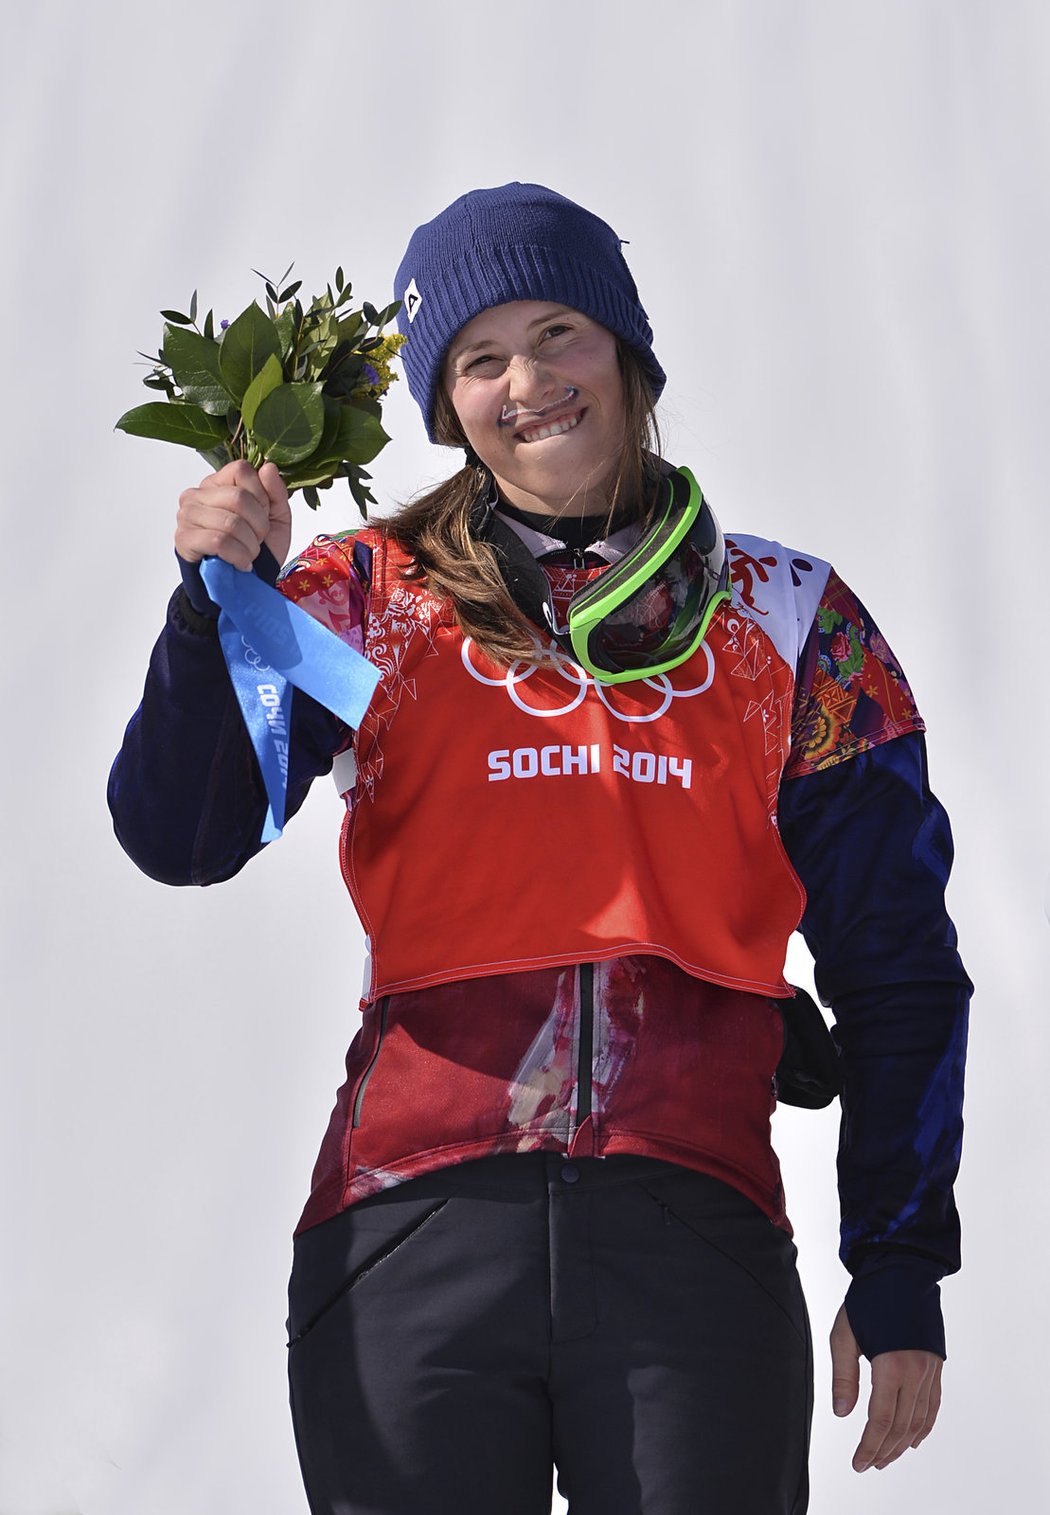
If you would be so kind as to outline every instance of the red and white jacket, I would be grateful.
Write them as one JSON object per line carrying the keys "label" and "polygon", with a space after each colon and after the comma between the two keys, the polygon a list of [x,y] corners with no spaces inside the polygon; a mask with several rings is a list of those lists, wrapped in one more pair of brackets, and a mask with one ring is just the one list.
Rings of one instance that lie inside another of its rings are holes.
{"label": "red and white jacket", "polygon": [[[889,649],[846,648],[865,671],[870,720],[862,737],[839,719],[839,741],[829,743],[826,716],[842,686],[814,664],[800,692],[797,673],[817,617],[849,596],[827,563],[745,536],[730,542],[734,592],[694,657],[670,674],[614,687],[599,685],[561,655],[548,665],[495,666],[460,632],[448,605],[402,575],[407,562],[397,544],[378,531],[318,541],[285,573],[281,588],[381,668],[382,681],[354,744],[352,769],[340,764],[348,807],[341,840],[343,874],[372,946],[362,1016],[300,1227],[313,1225],[364,1195],[437,1166],[499,1152],[551,1149],[582,1155],[632,1152],[676,1161],[733,1183],[781,1226],[787,1223],[769,1124],[784,1027],[774,1001],[790,993],[782,975],[786,943],[803,910],[804,894],[777,835],[777,797],[783,778],[922,726]],[[589,572],[548,568],[557,610]]]}

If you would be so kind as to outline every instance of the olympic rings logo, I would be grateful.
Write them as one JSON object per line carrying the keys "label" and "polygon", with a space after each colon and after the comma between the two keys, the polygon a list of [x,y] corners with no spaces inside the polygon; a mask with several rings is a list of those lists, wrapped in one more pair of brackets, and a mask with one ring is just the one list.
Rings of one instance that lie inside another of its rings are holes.
{"label": "olympic rings logo", "polygon": [[467,672],[479,683],[496,688],[504,688],[514,706],[528,715],[540,718],[553,718],[570,714],[581,705],[592,688],[611,715],[621,722],[632,724],[652,723],[665,714],[674,699],[700,696],[712,686],[715,670],[714,656],[706,643],[700,644],[706,665],[705,677],[701,683],[687,689],[675,688],[666,674],[657,674],[630,683],[629,687],[636,696],[643,686],[653,691],[659,700],[655,709],[634,714],[617,708],[611,700],[619,686],[603,684],[566,656],[556,644],[549,645],[554,661],[542,666],[554,669],[573,691],[566,703],[553,707],[530,704],[523,691],[528,689],[528,681],[539,669],[541,665],[517,659],[500,677],[492,677],[482,672],[472,660],[473,639],[465,636],[460,657]]}
{"label": "olympic rings logo", "polygon": [[245,662],[259,675],[272,671],[271,665],[264,660],[242,634],[241,643],[244,650],[243,654]]}

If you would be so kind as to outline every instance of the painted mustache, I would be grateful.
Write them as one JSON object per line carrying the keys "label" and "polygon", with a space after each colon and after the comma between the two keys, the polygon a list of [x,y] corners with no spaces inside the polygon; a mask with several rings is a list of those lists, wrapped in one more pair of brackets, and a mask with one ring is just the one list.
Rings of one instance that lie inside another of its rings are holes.
{"label": "painted mustache", "polygon": [[572,385],[566,387],[563,394],[542,408],[536,409],[525,407],[510,408],[504,404],[499,420],[501,426],[511,425],[525,418],[539,420],[564,408],[575,400],[580,390]]}

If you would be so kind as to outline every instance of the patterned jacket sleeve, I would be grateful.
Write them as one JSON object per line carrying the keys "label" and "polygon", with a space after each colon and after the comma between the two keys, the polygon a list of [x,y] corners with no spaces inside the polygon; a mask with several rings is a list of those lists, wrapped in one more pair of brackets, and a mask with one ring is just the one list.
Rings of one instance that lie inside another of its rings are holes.
{"label": "patterned jacket sleeve", "polygon": [[[208,884],[228,879],[261,849],[260,835],[266,810],[265,791],[222,655],[212,609],[196,594],[196,610],[184,586],[173,596],[164,628],[152,654],[141,704],[128,726],[109,778],[108,799],[118,841],[135,863],[152,878],[171,885]],[[359,645],[364,613],[364,591],[348,554],[323,539],[287,569],[283,589],[330,625],[333,596],[342,606],[342,634]],[[286,814],[289,818],[300,808],[314,778],[330,772],[333,756],[348,744],[351,733],[335,716],[297,689],[293,691]],[[265,576],[274,581],[278,566],[268,553]],[[342,580],[341,596],[333,591],[334,576]]]}
{"label": "patterned jacket sleeve", "polygon": [[853,1331],[867,1357],[898,1348],[921,1348],[945,1354],[938,1279],[960,1267],[959,1225],[952,1192],[961,1147],[963,1074],[970,986],[943,898],[953,853],[948,819],[928,786],[923,728],[902,671],[870,616],[833,573],[802,656],[790,759],[780,794],[780,833],[809,897],[801,929],[814,958],[818,992],[833,1011],[844,1082],[838,1182],[842,1208],[841,1257],[853,1278],[845,1302]]}

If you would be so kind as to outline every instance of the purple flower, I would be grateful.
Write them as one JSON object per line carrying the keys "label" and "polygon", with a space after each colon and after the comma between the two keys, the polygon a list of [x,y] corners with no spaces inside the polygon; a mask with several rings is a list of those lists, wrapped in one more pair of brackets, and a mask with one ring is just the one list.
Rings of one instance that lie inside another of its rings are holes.
{"label": "purple flower", "polygon": [[362,365],[362,377],[367,384],[373,386],[379,382],[379,375],[376,369],[370,364],[366,362]]}
{"label": "purple flower", "polygon": [[220,328],[225,331],[229,326],[229,321],[224,318],[220,320]]}

